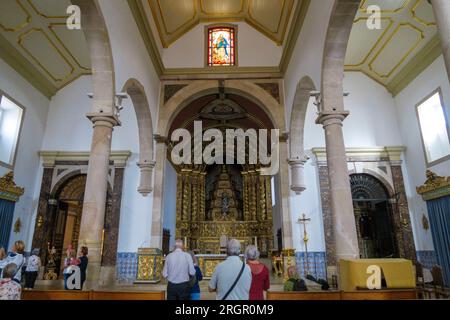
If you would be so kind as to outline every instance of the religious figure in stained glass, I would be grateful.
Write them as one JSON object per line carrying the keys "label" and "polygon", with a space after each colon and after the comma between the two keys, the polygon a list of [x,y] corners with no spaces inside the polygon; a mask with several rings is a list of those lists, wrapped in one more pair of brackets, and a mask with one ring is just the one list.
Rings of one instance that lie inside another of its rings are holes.
{"label": "religious figure in stained glass", "polygon": [[208,29],[208,66],[235,66],[235,29],[232,27],[213,27]]}

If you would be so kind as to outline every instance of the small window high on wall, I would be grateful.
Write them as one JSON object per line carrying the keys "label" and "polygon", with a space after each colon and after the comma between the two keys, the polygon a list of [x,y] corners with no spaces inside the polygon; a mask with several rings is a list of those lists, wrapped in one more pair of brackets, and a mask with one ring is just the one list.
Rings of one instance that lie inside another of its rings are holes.
{"label": "small window high on wall", "polygon": [[449,125],[445,113],[441,91],[438,89],[417,105],[417,113],[419,121],[424,151],[428,167],[435,165],[439,163],[450,159],[450,146]]}
{"label": "small window high on wall", "polygon": [[209,26],[206,28],[207,32],[207,66],[213,67],[222,66],[237,66],[237,52],[236,47],[237,29],[235,26],[227,25],[225,26]]}
{"label": "small window high on wall", "polygon": [[13,99],[9,97],[0,90],[0,165],[13,170],[19,136],[23,117],[24,109],[16,103]]}

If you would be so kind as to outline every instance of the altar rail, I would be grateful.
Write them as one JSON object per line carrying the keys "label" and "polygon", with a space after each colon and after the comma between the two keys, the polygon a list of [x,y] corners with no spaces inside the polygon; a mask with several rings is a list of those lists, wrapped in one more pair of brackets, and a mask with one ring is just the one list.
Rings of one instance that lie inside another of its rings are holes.
{"label": "altar rail", "polygon": [[267,300],[414,300],[418,298],[417,293],[415,289],[403,289],[399,290],[383,290],[371,291],[367,290],[354,292],[330,291],[324,291],[290,292],[281,292],[271,291],[267,292]]}
{"label": "altar rail", "polygon": [[38,291],[34,290],[32,291],[22,291],[22,300],[147,300],[165,300],[165,291],[143,292],[131,292],[85,291],[61,290]]}

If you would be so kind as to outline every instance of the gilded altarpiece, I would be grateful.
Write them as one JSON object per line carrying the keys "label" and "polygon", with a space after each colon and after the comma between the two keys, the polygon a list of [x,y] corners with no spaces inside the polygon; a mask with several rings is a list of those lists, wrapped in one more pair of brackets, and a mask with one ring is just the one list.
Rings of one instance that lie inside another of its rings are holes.
{"label": "gilded altarpiece", "polygon": [[271,177],[261,175],[258,169],[254,168],[242,170],[242,167],[222,165],[217,165],[213,168],[207,167],[200,169],[181,169],[178,174],[177,191],[177,206],[176,236],[187,241],[188,248],[202,254],[221,254],[221,238],[237,238],[244,246],[256,243],[262,255],[268,256],[273,248],[273,234]]}

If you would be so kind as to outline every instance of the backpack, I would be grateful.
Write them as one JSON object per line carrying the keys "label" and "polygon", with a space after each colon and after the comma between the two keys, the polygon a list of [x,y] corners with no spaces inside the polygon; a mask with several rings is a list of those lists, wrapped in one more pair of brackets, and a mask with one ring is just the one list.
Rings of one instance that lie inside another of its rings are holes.
{"label": "backpack", "polygon": [[305,281],[302,279],[295,279],[294,282],[293,291],[308,291]]}

